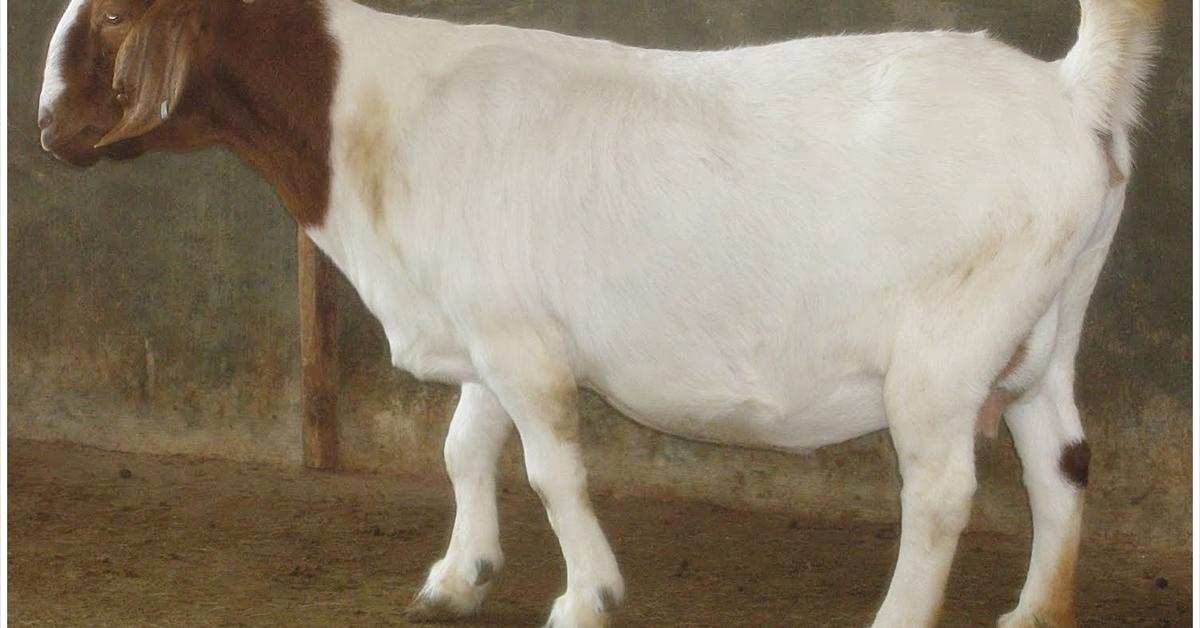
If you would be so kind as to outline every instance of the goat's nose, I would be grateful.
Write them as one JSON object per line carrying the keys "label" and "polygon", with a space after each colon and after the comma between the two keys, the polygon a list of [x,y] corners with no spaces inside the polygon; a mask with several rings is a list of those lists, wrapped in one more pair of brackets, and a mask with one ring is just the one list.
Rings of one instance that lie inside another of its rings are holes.
{"label": "goat's nose", "polygon": [[38,126],[39,130],[44,130],[53,124],[53,116],[51,112],[43,109],[44,110],[39,111]]}

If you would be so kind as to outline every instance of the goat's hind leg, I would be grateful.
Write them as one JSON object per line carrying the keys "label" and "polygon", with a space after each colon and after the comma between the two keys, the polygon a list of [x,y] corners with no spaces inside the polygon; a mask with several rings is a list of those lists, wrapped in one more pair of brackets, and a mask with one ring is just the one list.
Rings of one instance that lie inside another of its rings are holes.
{"label": "goat's hind leg", "polygon": [[1020,457],[1033,520],[1033,543],[1028,574],[1017,607],[998,622],[1002,628],[1068,628],[1076,625],[1073,599],[1075,570],[1079,546],[1084,492],[1088,477],[1089,453],[1071,391],[1071,379],[1052,369],[1045,381],[1038,389],[1008,408],[1007,421]]}
{"label": "goat's hind leg", "polygon": [[500,452],[512,431],[513,424],[495,396],[486,388],[477,384],[464,384],[444,447],[446,467],[453,484],[456,501],[456,515],[451,540],[445,557],[434,564],[424,586],[406,612],[406,619],[412,622],[442,621],[478,612],[494,577],[504,564],[500,545],[495,490],[495,469]]}
{"label": "goat's hind leg", "polygon": [[[1022,464],[1024,482],[1028,493],[1034,531],[1029,571],[1016,608],[998,621],[1002,628],[1050,627],[1057,628],[1075,626],[1074,598],[1074,578],[1080,538],[1084,493],[1088,478],[1089,453],[1074,396],[1075,362],[1089,301],[1108,253],[1124,205],[1125,185],[1111,188],[1092,236],[1058,295],[1059,317],[1050,361],[1042,379],[1008,409],[1006,419]],[[1120,152],[1127,154],[1129,146],[1122,139]]]}

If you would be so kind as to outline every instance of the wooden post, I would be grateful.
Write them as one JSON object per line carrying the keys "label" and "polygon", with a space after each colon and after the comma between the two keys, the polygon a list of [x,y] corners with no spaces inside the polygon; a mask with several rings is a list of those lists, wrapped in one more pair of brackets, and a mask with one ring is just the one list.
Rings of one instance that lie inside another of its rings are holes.
{"label": "wooden post", "polygon": [[337,466],[337,432],[336,409],[340,383],[337,355],[337,317],[338,301],[336,271],[332,263],[305,234],[301,228],[298,234],[299,303],[300,309],[302,376],[303,453],[304,466],[315,469],[332,470]]}

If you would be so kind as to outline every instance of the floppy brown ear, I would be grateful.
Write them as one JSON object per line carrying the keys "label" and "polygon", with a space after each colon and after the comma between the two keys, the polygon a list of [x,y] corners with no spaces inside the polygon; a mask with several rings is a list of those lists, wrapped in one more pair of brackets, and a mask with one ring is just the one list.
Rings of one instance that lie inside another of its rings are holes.
{"label": "floppy brown ear", "polygon": [[123,119],[96,144],[96,148],[142,135],[161,125],[174,111],[183,93],[196,52],[201,26],[200,13],[192,3],[159,0],[139,20],[122,45],[116,57],[113,84],[114,90],[125,95]]}

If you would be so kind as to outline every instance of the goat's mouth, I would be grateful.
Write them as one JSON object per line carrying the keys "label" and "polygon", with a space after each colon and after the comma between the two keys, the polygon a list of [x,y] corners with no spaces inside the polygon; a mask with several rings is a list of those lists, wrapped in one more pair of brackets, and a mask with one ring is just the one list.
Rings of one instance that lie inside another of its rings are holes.
{"label": "goat's mouth", "polygon": [[69,134],[57,133],[55,127],[51,126],[43,130],[40,137],[42,148],[59,160],[74,166],[87,168],[95,164],[110,151],[97,149],[93,146],[104,135],[99,129],[89,126]]}
{"label": "goat's mouth", "polygon": [[101,158],[102,154],[94,149],[86,151],[77,151],[65,148],[57,148],[49,151],[54,157],[64,162],[77,167],[86,168],[96,164]]}

